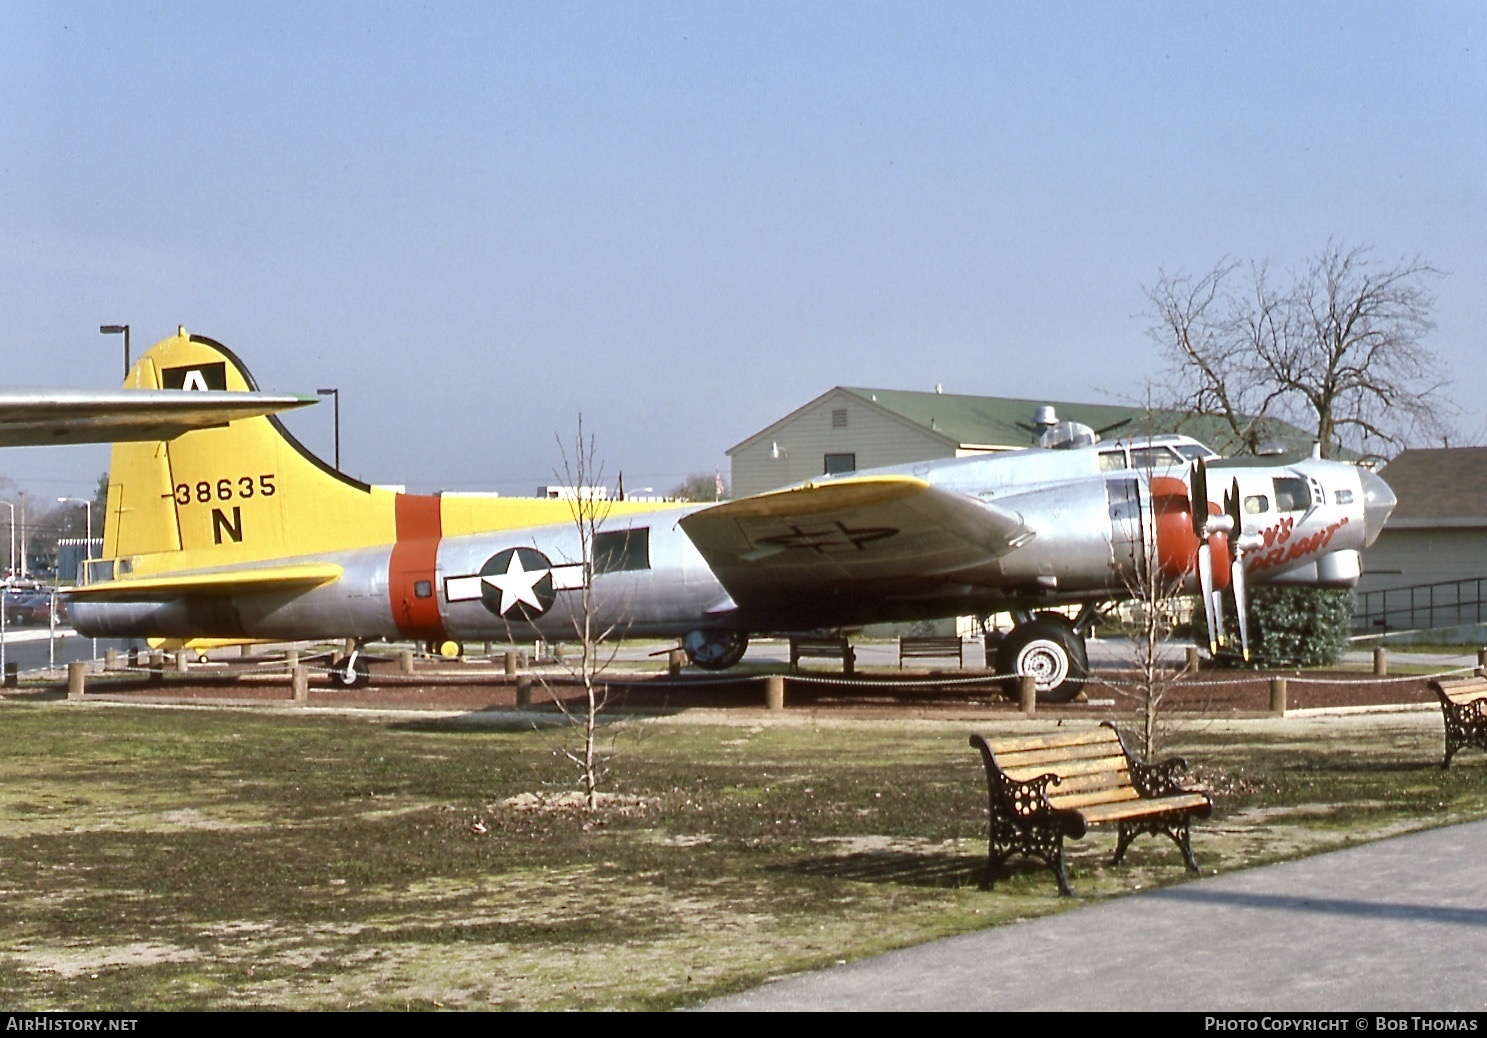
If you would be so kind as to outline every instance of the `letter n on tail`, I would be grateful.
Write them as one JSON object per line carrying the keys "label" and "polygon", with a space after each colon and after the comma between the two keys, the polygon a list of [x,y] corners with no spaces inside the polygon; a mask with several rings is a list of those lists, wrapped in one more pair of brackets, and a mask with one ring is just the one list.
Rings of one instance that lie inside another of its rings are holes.
{"label": "letter n on tail", "polygon": [[242,543],[241,506],[233,506],[230,521],[222,509],[212,508],[212,516],[213,538],[215,544],[222,544],[224,535],[234,543]]}

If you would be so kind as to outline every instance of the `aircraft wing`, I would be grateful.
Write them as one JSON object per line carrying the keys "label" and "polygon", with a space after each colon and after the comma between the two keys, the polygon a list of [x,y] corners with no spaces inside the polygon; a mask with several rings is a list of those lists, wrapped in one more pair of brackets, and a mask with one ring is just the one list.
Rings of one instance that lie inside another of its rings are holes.
{"label": "aircraft wing", "polygon": [[236,419],[266,415],[315,403],[317,396],[273,395],[251,392],[117,389],[97,391],[69,389],[0,389],[0,446],[58,445],[103,442],[168,440],[193,429],[222,426]]}
{"label": "aircraft wing", "polygon": [[847,477],[766,493],[709,507],[680,519],[681,525],[738,606],[777,605],[782,595],[871,587],[888,588],[896,582],[966,569],[989,561],[1017,547],[1031,535],[1020,514],[906,476]]}
{"label": "aircraft wing", "polygon": [[97,599],[174,596],[205,593],[224,594],[275,591],[305,590],[338,580],[344,571],[340,565],[332,563],[306,563],[255,568],[110,580],[64,589],[69,597]]}

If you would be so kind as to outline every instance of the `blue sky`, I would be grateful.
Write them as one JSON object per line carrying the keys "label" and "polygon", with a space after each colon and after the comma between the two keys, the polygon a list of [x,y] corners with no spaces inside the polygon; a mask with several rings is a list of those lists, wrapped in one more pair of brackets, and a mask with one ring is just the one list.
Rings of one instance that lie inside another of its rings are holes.
{"label": "blue sky", "polygon": [[[1441,269],[1431,346],[1452,366],[1463,442],[1487,442],[1479,382],[1487,295],[1487,7],[1479,3],[814,3],[0,3],[0,384],[113,386],[121,374],[120,343],[97,326],[129,322],[136,353],[181,325],[233,347],[267,390],[341,389],[343,467],[372,482],[526,493],[550,478],[581,411],[610,473],[664,491],[692,471],[726,470],[726,448],[835,384],[1067,399],[1132,398],[1159,366],[1142,292],[1162,270],[1203,272],[1224,256],[1298,266],[1330,240],[1373,245],[1381,262],[1419,255]],[[6,453],[0,472],[39,494],[86,494],[107,462],[106,448],[47,448]],[[292,422],[310,446],[331,454],[331,408],[322,404]]]}

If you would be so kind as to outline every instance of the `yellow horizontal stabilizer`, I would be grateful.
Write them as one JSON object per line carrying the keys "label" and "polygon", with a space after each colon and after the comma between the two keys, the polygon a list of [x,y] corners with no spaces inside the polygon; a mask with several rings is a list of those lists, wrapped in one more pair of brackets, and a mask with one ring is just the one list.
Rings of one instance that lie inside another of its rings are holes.
{"label": "yellow horizontal stabilizer", "polygon": [[342,566],[331,563],[307,563],[258,568],[156,576],[133,579],[125,578],[68,588],[65,593],[73,597],[112,598],[128,598],[140,595],[191,594],[225,594],[307,589],[333,582],[342,576]]}
{"label": "yellow horizontal stabilizer", "polygon": [[212,649],[254,644],[279,644],[273,640],[250,638],[150,638],[145,640],[151,649],[158,649],[166,651],[203,651]]}

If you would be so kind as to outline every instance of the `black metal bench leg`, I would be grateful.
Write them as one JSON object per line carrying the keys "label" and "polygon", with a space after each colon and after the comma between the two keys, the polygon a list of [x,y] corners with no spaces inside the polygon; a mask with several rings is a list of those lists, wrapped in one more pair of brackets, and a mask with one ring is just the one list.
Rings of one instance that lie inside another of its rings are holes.
{"label": "black metal bench leg", "polygon": [[1072,891],[1066,876],[1063,851],[1062,841],[1060,840],[1049,865],[1054,874],[1058,884],[1060,896],[1072,896]]}
{"label": "black metal bench leg", "polygon": [[1185,816],[1181,822],[1168,826],[1168,833],[1182,852],[1187,870],[1194,874],[1201,874],[1190,845],[1190,822]]}
{"label": "black metal bench leg", "polygon": [[995,880],[1003,871],[1008,855],[997,856],[993,853],[989,855],[982,882],[982,889],[989,891],[994,888]]}
{"label": "black metal bench leg", "polygon": [[1117,847],[1112,860],[1113,865],[1120,865],[1126,852],[1140,830],[1121,821],[1119,828]]}

